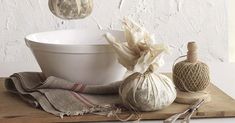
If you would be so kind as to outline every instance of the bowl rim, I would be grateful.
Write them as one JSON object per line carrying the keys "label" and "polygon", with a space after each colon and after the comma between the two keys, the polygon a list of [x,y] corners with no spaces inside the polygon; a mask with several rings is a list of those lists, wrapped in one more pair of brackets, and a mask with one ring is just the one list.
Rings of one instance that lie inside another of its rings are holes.
{"label": "bowl rim", "polygon": [[85,31],[94,30],[106,32],[110,32],[110,31],[123,33],[124,36],[124,32],[119,30],[108,30],[90,29],[62,29],[60,30],[45,31],[43,32],[33,33],[26,36],[25,37],[25,42],[28,47],[32,50],[38,51],[42,51],[58,53],[112,53],[114,52],[112,48],[109,43],[105,44],[68,44],[56,43],[44,42],[40,42],[32,39],[32,36],[35,35],[39,34],[55,32],[64,31]]}

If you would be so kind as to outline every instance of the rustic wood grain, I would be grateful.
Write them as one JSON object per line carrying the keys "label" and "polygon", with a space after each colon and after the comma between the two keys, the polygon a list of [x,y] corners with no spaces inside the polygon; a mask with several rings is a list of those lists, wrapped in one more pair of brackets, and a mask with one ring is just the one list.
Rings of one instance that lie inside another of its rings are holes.
{"label": "rustic wood grain", "polygon": [[[111,121],[118,120],[114,117],[109,117],[94,115],[90,115],[92,114],[81,116],[65,117],[62,119],[60,118],[45,112],[40,109],[36,109],[32,107],[24,102],[16,95],[7,92],[5,88],[4,89],[4,84],[3,82],[4,78],[0,78],[0,123],[13,122],[25,123],[26,122],[70,122],[93,121]],[[230,97],[223,92],[218,88],[212,84],[211,84],[209,88],[208,89],[211,94],[212,100],[212,101],[205,104],[201,106],[201,108],[194,114],[193,118],[206,118],[231,117],[235,117],[235,101]],[[189,106],[187,105],[186,105],[174,103],[172,105],[165,109],[160,111],[152,112],[143,112],[142,114],[142,118],[143,120],[152,119],[165,119],[170,116],[176,113],[180,112],[184,110]],[[120,117],[126,117],[128,114],[125,113],[120,115]]]}

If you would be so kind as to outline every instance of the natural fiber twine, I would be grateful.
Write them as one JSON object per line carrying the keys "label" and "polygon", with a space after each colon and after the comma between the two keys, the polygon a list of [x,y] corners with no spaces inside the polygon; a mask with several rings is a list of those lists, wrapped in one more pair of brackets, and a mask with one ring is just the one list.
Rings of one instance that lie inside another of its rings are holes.
{"label": "natural fiber twine", "polygon": [[209,69],[207,65],[206,64],[201,62],[191,63],[186,60],[178,63],[174,66],[173,73],[173,80],[177,88],[182,91],[193,91],[191,92],[201,91],[205,89],[210,83]]}
{"label": "natural fiber twine", "polygon": [[[210,83],[209,68],[206,64],[197,60],[197,54],[196,49],[197,51],[197,46],[195,42],[189,42],[188,44],[188,48],[187,59],[178,63],[173,66],[173,80],[177,88],[182,91],[190,92],[194,92],[201,91],[207,88],[207,87]],[[179,58],[181,58],[180,56]],[[178,60],[177,58],[176,60]]]}

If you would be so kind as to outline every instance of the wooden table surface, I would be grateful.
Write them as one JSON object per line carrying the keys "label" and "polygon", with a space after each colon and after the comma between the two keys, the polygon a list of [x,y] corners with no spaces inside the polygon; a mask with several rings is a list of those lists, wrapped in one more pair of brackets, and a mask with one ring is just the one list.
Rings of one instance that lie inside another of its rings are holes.
{"label": "wooden table surface", "polygon": [[[23,101],[17,95],[7,92],[5,88],[4,89],[3,79],[0,79],[0,123],[15,122],[66,122],[89,121],[111,121],[118,120],[114,117],[107,117],[95,115],[90,115],[92,114],[81,116],[65,117],[62,119],[60,118],[45,112],[39,109],[36,109],[27,104]],[[212,101],[201,106],[199,110],[195,113],[193,117],[195,118],[228,117],[234,117],[235,115],[235,101],[215,86],[213,85],[212,85],[208,88],[210,92],[212,97]],[[180,112],[184,110],[189,106],[185,105],[174,103],[172,105],[163,110],[154,112],[150,112],[142,113],[142,119],[148,119],[146,120],[157,119],[164,119],[172,115],[172,114]],[[121,117],[125,117],[128,115],[126,114],[122,114]]]}

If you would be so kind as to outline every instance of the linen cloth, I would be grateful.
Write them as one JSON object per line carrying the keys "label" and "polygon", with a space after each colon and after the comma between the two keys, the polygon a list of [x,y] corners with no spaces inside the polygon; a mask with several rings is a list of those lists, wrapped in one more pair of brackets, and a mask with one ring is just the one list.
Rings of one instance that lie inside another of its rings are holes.
{"label": "linen cloth", "polygon": [[88,85],[82,84],[78,82],[72,82],[52,76],[46,78],[42,73],[36,72],[19,72],[21,73],[16,73],[12,75],[7,79],[5,81],[5,86],[8,91],[17,94],[25,101],[35,107],[40,107],[47,112],[48,112],[57,116],[63,117],[65,115],[82,115],[86,113],[91,113],[101,115],[105,115],[109,116],[113,114],[120,113],[121,109],[120,107],[122,104],[121,100],[118,95],[118,91],[121,81],[116,82],[106,85]]}

